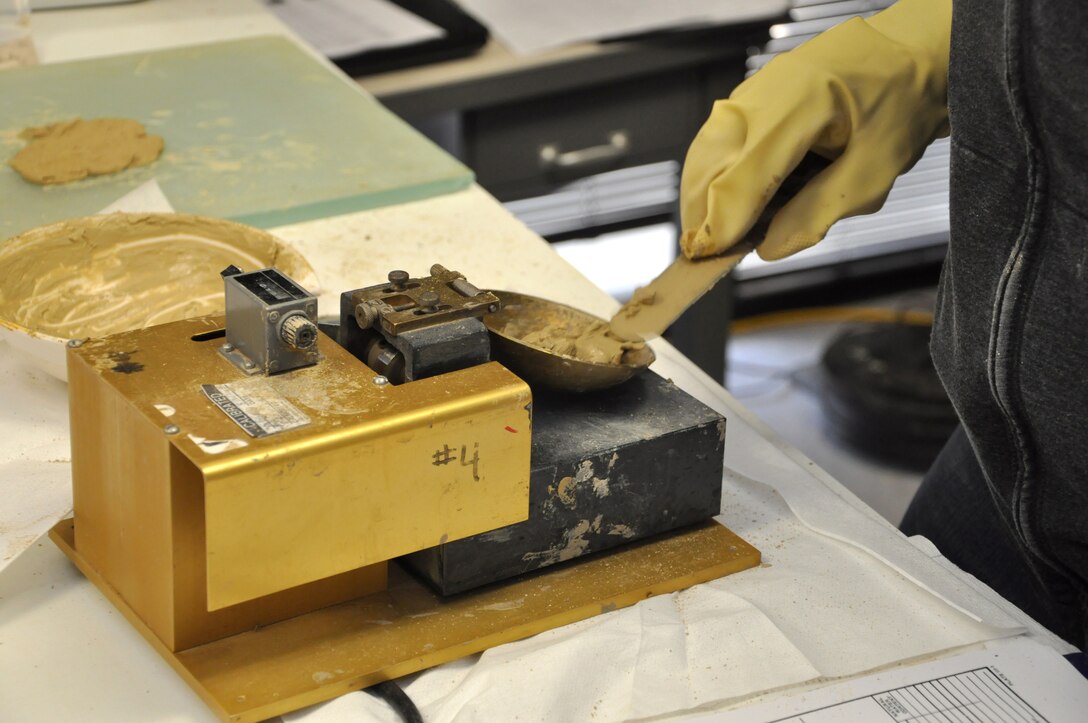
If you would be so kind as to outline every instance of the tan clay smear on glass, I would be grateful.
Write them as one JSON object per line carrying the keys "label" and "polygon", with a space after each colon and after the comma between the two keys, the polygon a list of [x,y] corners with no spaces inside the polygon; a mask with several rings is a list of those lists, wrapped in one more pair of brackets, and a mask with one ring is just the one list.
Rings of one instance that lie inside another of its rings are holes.
{"label": "tan clay smear on glass", "polygon": [[165,145],[161,136],[147,134],[145,127],[136,120],[120,118],[102,118],[87,120],[77,118],[41,127],[26,128],[19,136],[30,142],[8,162],[26,181],[44,185],[65,183],[82,179],[89,176],[113,174],[134,166],[148,165],[158,158]]}

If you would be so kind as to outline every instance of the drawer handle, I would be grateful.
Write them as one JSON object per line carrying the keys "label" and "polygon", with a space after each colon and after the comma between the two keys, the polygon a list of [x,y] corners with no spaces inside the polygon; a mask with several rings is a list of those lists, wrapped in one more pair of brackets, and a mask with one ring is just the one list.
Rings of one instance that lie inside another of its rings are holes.
{"label": "drawer handle", "polygon": [[540,147],[539,158],[541,165],[545,168],[569,169],[584,165],[593,164],[622,157],[629,150],[630,140],[627,130],[620,130],[609,133],[608,143],[570,151],[561,152],[558,144],[549,144]]}

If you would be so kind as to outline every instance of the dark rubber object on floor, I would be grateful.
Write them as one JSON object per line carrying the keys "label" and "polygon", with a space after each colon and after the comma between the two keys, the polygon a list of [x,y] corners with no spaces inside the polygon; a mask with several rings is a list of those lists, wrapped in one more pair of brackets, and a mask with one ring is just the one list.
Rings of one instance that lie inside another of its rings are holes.
{"label": "dark rubber object on floor", "polygon": [[927,326],[893,323],[846,330],[833,340],[823,355],[820,397],[825,414],[834,432],[847,444],[881,461],[913,469],[925,470],[935,458],[957,424],[958,419],[933,366],[928,344],[931,328]]}

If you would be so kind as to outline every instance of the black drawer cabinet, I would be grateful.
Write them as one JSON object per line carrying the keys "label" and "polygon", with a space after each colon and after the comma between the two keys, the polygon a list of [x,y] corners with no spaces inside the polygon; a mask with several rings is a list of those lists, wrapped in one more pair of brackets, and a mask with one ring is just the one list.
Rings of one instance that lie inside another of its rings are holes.
{"label": "black drawer cabinet", "polygon": [[503,202],[546,194],[571,181],[605,171],[667,160],[680,160],[716,98],[725,97],[744,76],[747,49],[765,39],[767,23],[601,45],[598,52],[534,66],[467,78],[438,85],[378,93],[378,99],[475,171],[480,184]]}
{"label": "black drawer cabinet", "polygon": [[463,131],[463,159],[476,172],[478,182],[502,201],[546,194],[572,180],[605,171],[682,157],[705,115],[706,103],[698,70],[680,70],[474,111],[465,116]]}

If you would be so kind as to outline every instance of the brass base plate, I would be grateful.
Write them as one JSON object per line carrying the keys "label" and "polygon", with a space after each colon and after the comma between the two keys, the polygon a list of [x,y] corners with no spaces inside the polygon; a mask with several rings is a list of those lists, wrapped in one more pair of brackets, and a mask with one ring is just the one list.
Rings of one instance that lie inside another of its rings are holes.
{"label": "brass base plate", "polygon": [[51,539],[127,618],[224,721],[259,721],[548,630],[758,565],[761,553],[729,530],[714,521],[454,597],[443,598],[394,565],[389,567],[389,590],[176,653],[169,651],[75,548],[73,519],[66,519],[50,530]]}

